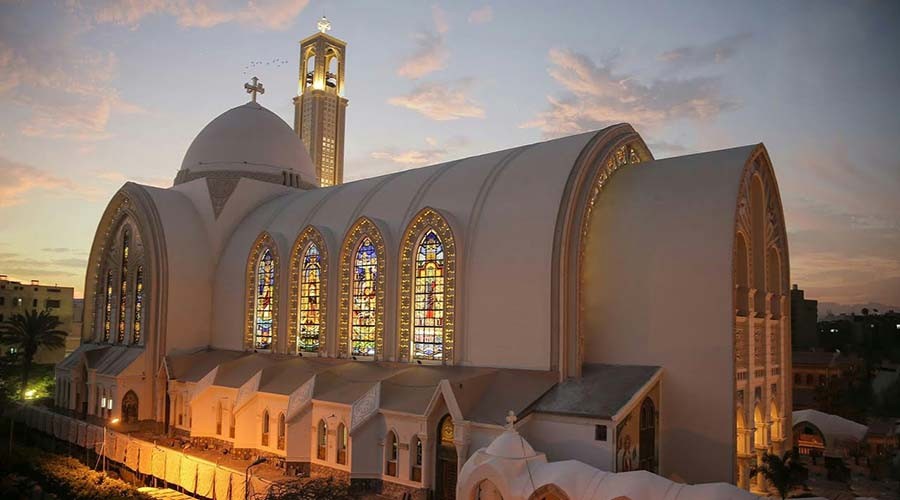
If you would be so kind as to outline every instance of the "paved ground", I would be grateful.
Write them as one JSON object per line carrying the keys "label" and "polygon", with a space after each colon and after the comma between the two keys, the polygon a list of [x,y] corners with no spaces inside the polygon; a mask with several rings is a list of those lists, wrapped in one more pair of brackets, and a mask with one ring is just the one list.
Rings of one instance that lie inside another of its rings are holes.
{"label": "paved ground", "polygon": [[196,500],[192,497],[171,489],[163,488],[141,487],[137,490],[156,499],[173,500]]}

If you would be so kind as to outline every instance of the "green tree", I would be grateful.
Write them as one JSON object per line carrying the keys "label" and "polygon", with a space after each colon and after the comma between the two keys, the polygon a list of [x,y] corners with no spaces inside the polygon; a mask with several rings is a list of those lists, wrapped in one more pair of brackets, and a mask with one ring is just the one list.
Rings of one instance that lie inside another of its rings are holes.
{"label": "green tree", "polygon": [[759,474],[763,475],[777,490],[782,499],[787,498],[788,493],[793,487],[802,485],[805,481],[806,471],[806,467],[800,463],[798,454],[793,451],[788,451],[781,457],[775,454],[767,454],[762,457],[762,465],[751,467],[750,476],[752,478]]}
{"label": "green tree", "polygon": [[57,349],[65,347],[66,332],[58,329],[61,323],[58,317],[51,315],[47,310],[39,312],[35,311],[27,311],[23,314],[15,314],[0,326],[0,345],[14,347],[21,355],[21,379],[20,398],[24,399],[34,356],[40,348]]}

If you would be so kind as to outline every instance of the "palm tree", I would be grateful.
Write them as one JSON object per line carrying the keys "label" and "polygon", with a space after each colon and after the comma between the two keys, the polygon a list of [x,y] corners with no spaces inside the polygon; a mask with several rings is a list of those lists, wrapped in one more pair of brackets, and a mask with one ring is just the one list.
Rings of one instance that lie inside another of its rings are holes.
{"label": "palm tree", "polygon": [[762,465],[751,467],[750,478],[754,477],[758,474],[762,474],[778,491],[782,499],[786,498],[789,491],[795,486],[802,485],[805,481],[806,467],[800,463],[798,454],[789,450],[781,457],[775,454],[768,453],[762,457]]}
{"label": "palm tree", "polygon": [[51,315],[47,310],[39,312],[34,310],[19,314],[15,314],[0,326],[0,345],[15,347],[22,355],[22,383],[20,393],[20,398],[24,399],[32,363],[35,355],[40,348],[55,349],[64,348],[67,332],[58,329],[61,323],[58,317]]}

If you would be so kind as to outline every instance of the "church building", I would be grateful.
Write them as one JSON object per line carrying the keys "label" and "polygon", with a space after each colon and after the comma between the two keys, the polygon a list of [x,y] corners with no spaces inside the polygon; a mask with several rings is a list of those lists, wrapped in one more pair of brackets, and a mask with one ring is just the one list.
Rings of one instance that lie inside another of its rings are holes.
{"label": "church building", "polygon": [[330,25],[323,19],[319,32],[302,41],[293,128],[258,102],[265,89],[257,79],[246,86],[251,100],[214,117],[192,142],[169,189],[126,182],[110,200],[94,236],[86,279],[82,346],[57,366],[57,406],[94,423],[118,417],[126,428],[171,433],[248,458],[265,457],[292,475],[334,476],[396,498],[455,498],[462,466],[506,432],[521,435],[553,461],[575,460],[605,472],[644,470],[685,483],[725,482],[756,490],[764,484],[748,477],[750,468],[765,452],[780,453],[791,444],[789,260],[782,207],[772,163],[763,144],[657,160],[640,135],[628,124],[357,181],[343,183],[346,43],[326,33]]}

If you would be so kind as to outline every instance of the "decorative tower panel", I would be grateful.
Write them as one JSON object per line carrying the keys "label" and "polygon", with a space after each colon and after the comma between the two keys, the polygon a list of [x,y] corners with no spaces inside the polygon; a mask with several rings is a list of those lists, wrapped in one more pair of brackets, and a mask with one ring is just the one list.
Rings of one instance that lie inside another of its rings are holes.
{"label": "decorative tower panel", "polygon": [[346,48],[346,43],[325,33],[332,28],[324,16],[318,23],[319,32],[301,41],[298,95],[294,98],[295,112],[294,128],[307,148],[316,167],[319,184],[322,188],[343,183],[343,171],[345,112],[348,102],[343,96]]}

